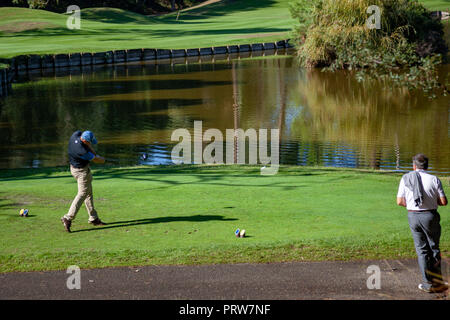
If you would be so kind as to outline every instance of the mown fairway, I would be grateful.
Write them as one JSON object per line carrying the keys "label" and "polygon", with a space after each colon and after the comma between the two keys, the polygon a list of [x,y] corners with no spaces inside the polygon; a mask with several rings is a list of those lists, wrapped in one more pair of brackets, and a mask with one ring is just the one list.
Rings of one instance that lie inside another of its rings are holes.
{"label": "mown fairway", "polygon": [[450,1],[448,0],[420,0],[419,2],[423,3],[425,6],[426,7],[432,10],[445,10],[450,9]]}
{"label": "mown fairway", "polygon": [[[68,15],[39,10],[33,10],[21,8],[0,8],[0,57],[7,58],[23,54],[69,53],[76,52],[100,52],[109,50],[143,48],[163,48],[174,49],[207,47],[223,45],[274,41],[290,38],[289,33],[295,23],[288,10],[291,0],[248,0],[244,1],[223,1],[180,13],[177,22],[177,13],[154,17],[146,16],[118,9],[106,8],[96,8],[82,9],[81,18],[81,30],[69,30],[66,25]],[[448,0],[434,1],[422,1],[429,8],[435,10],[450,7]]]}
{"label": "mown fairway", "polygon": [[149,48],[167,48],[171,49],[208,47],[220,45],[261,42],[286,39],[294,21],[290,16],[287,0],[248,0],[228,3],[220,2],[181,13],[177,22],[177,13],[156,17],[149,17],[118,9],[105,8],[83,9],[81,15],[81,30],[70,30],[66,27],[67,15],[38,10],[18,8],[0,8],[0,57],[12,57],[20,54],[43,53],[97,52],[118,49]]}
{"label": "mown fairway", "polygon": [[[55,269],[62,269],[74,264],[84,268],[126,265],[219,263],[318,260],[342,260],[380,258],[402,258],[415,256],[405,210],[394,204],[400,174],[334,168],[284,167],[276,176],[261,176],[255,167],[176,167],[95,168],[94,173],[94,198],[100,217],[110,225],[102,227],[93,227],[87,223],[87,213],[83,206],[73,224],[71,235],[65,232],[59,218],[66,213],[76,192],[76,183],[66,168],[5,170],[0,172],[0,272]],[[441,207],[443,233],[441,246],[444,256],[448,256],[450,245],[450,209]],[[249,237],[240,240],[233,234],[237,227],[246,229]],[[19,216],[19,208],[29,208],[31,216],[25,219]],[[449,180],[445,176],[442,180],[449,194]]]}

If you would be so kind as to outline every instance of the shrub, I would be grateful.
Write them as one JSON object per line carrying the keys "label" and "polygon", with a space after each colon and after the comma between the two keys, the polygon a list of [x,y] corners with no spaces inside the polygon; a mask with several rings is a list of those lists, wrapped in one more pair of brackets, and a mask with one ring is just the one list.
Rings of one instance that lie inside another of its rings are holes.
{"label": "shrub", "polygon": [[[297,0],[291,7],[291,14],[300,22],[294,31],[300,59],[305,67],[323,67],[327,70],[347,69],[356,71],[356,77],[361,81],[368,78],[380,79],[390,81],[397,86],[406,86],[411,89],[420,88],[431,96],[435,96],[435,91],[441,90],[445,95],[448,91],[446,85],[439,82],[437,68],[448,49],[443,38],[444,33],[441,21],[431,17],[431,13],[416,0]],[[380,29],[367,28],[366,23],[369,17],[367,10],[370,5],[377,5],[381,10]]]}

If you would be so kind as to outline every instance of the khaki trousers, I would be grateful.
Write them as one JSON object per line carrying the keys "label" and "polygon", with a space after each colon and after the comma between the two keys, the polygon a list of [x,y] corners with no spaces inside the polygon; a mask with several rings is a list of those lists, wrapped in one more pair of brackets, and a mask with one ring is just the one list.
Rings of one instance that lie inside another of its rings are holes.
{"label": "khaki trousers", "polygon": [[89,165],[85,166],[87,167],[81,168],[77,168],[70,166],[71,173],[73,177],[77,180],[78,188],[78,192],[72,203],[68,213],[64,217],[70,221],[74,219],[80,208],[84,202],[89,215],[89,221],[93,221],[98,218],[96,210],[94,208],[93,194],[92,183],[93,177]]}

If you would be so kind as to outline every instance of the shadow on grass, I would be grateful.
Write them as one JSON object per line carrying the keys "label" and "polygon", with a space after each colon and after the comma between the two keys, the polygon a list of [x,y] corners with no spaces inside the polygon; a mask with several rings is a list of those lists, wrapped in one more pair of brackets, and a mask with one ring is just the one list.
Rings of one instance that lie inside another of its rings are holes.
{"label": "shadow on grass", "polygon": [[[306,187],[306,184],[288,184],[283,180],[269,180],[271,176],[262,176],[260,172],[260,167],[249,167],[244,165],[235,168],[227,166],[207,166],[185,165],[165,165],[167,166],[145,167],[137,167],[132,170],[122,171],[118,167],[111,172],[106,170],[102,170],[94,174],[96,180],[120,179],[138,181],[150,181],[165,184],[153,187],[147,190],[165,189],[176,186],[191,185],[205,185],[220,186],[243,187],[256,188],[260,187],[265,188],[278,188],[286,190],[291,190],[298,188]],[[326,174],[321,172],[308,172],[304,170],[300,170],[297,172],[289,172],[287,176],[297,176],[301,177],[312,176],[320,176]],[[244,181],[244,183],[240,183],[236,180],[229,178],[251,178],[251,181]],[[171,178],[176,176],[182,178],[177,180]]]}
{"label": "shadow on grass", "polygon": [[107,223],[107,225],[102,227],[95,227],[88,229],[75,230],[71,233],[90,231],[109,229],[142,225],[159,223],[180,222],[180,221],[187,222],[194,222],[217,221],[234,221],[239,220],[234,218],[225,218],[220,215],[195,215],[193,216],[172,216],[162,217],[143,219],[123,221],[119,221]]}
{"label": "shadow on grass", "polygon": [[[99,37],[96,41],[143,41],[142,37],[165,38],[178,39],[183,37],[198,36],[208,36],[241,35],[248,35],[251,39],[251,35],[259,36],[257,34],[278,33],[291,31],[291,28],[266,27],[223,29],[194,29],[188,30],[155,28],[155,29],[124,28],[120,29],[108,29],[108,28],[93,30],[78,30],[74,32],[68,28],[57,28],[36,30],[32,30],[9,34],[1,34],[1,37],[8,38],[35,37],[74,37],[74,39],[78,37]],[[198,46],[192,46],[195,48]]]}
{"label": "shadow on grass", "polygon": [[147,16],[137,13],[133,12],[115,8],[107,8],[91,8],[83,9],[81,12],[83,19],[90,20],[97,22],[119,24],[125,24],[129,23],[138,24],[153,24],[157,21],[152,17]]}
{"label": "shadow on grass", "polygon": [[[0,215],[2,215],[1,210],[17,209],[17,216],[20,217],[19,215],[19,211],[21,208],[25,208],[31,204],[33,202],[21,202],[13,201],[10,196],[3,196],[4,192],[0,192]],[[27,216],[31,218],[32,215]],[[5,215],[10,215],[9,213]]]}
{"label": "shadow on grass", "polygon": [[[240,0],[223,0],[216,3],[194,9],[188,10],[181,13],[179,18],[186,21],[204,19],[208,19],[213,16],[220,17],[232,14],[236,12],[241,13],[245,11],[252,11],[273,6],[278,2],[274,0],[248,0],[244,1]],[[177,15],[173,14],[171,15],[166,15],[156,18],[158,20],[165,23],[175,23],[178,21],[174,21]]]}
{"label": "shadow on grass", "polygon": [[[262,176],[260,173],[260,167],[241,165],[229,166],[231,165],[215,166],[187,165],[167,165],[130,167],[110,166],[94,166],[90,167],[93,169],[94,181],[113,179],[119,179],[141,181],[151,181],[164,183],[170,186],[188,184],[208,184],[234,186],[240,186],[227,180],[231,177],[242,178],[248,178],[252,177],[263,183],[251,183],[244,186],[255,187],[280,187],[284,188],[303,187],[306,185],[286,185],[283,181],[267,183],[270,178],[281,176],[298,177],[324,176],[335,173],[339,176],[330,176],[317,182],[318,183],[323,183],[343,180],[354,179],[355,175],[374,174],[388,175],[393,173],[386,171],[360,170],[337,168],[312,168],[299,166],[294,169],[290,168],[285,169],[281,167],[279,173],[274,176]],[[68,167],[63,167],[19,169],[0,169],[0,182],[48,179],[56,179],[72,177]],[[191,177],[195,180],[189,180],[179,181],[167,179],[171,177],[180,176]],[[352,173],[349,175],[344,173]],[[307,183],[315,183],[311,181]]]}
{"label": "shadow on grass", "polygon": [[212,16],[217,16],[219,17],[239,12],[255,10],[275,5],[277,2],[273,0],[248,0],[244,1],[238,0],[222,0],[220,2],[206,6],[192,9],[187,11],[181,11],[177,21],[177,11],[170,14],[164,14],[157,16],[148,16],[137,13],[119,9],[111,8],[89,8],[82,10],[82,15],[83,19],[91,20],[97,22],[117,24],[133,24],[148,25],[160,23],[171,24],[180,24],[192,21],[199,24],[199,19],[208,19]]}

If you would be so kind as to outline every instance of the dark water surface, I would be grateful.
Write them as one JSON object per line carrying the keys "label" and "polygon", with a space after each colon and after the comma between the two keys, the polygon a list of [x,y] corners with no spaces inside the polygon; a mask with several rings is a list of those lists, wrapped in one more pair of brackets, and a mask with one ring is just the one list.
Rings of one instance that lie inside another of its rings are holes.
{"label": "dark water surface", "polygon": [[[192,132],[195,119],[203,121],[203,129],[216,128],[225,133],[225,129],[242,128],[281,128],[280,160],[282,164],[409,170],[412,156],[421,151],[430,157],[431,171],[444,175],[450,175],[450,97],[441,97],[431,101],[421,94],[404,91],[390,91],[377,84],[360,84],[344,73],[331,74],[300,69],[294,57],[279,51],[277,56],[248,59],[232,57],[227,60],[211,61],[211,56],[200,62],[180,60],[159,64],[152,62],[78,70],[51,72],[47,75],[40,72],[20,76],[10,96],[0,99],[0,168],[47,167],[67,164],[67,141],[74,130],[92,130],[99,140],[98,153],[118,161],[121,165],[148,164],[171,164],[170,152],[177,142],[170,140],[174,129],[185,128]],[[450,68],[447,64],[441,71],[444,75]]]}

